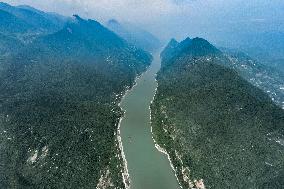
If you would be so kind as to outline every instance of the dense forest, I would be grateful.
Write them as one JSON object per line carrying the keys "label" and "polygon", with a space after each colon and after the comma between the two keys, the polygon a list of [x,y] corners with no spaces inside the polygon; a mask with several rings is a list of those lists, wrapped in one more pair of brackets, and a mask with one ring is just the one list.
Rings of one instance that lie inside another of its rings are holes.
{"label": "dense forest", "polygon": [[[193,188],[195,180],[203,179],[206,188],[274,188],[283,188],[284,182],[284,111],[279,105],[275,104],[267,94],[246,80],[245,73],[249,73],[244,69],[237,69],[241,62],[239,55],[237,65],[233,64],[231,59],[204,39],[199,38],[187,39],[179,43],[173,39],[161,54],[162,60],[162,67],[157,76],[158,86],[155,98],[151,106],[153,134],[158,144],[168,152],[173,163],[179,180],[184,188]],[[241,63],[251,62],[247,60]]]}
{"label": "dense forest", "polygon": [[259,88],[268,94],[275,103],[284,109],[284,89],[283,91],[284,83],[284,73],[279,69],[274,68],[271,66],[267,66],[263,61],[259,61],[252,58],[246,54],[241,51],[230,49],[222,48],[223,55],[222,59],[219,63],[234,70],[238,72],[239,75],[255,86]]}
{"label": "dense forest", "polygon": [[[125,91],[134,84],[135,77],[144,72],[151,62],[152,58],[150,54],[131,45],[96,21],[92,20],[85,20],[76,15],[72,18],[65,18],[36,10],[30,7],[13,7],[2,3],[0,7],[0,38],[1,42],[0,51],[0,142],[0,188],[93,188],[97,186],[105,186],[109,188],[125,188],[122,177],[123,163],[117,139],[118,122],[122,114],[118,104]],[[1,43],[8,38],[15,39],[15,43]],[[10,18],[10,22],[2,22],[4,17]],[[7,28],[15,30],[7,32]]]}

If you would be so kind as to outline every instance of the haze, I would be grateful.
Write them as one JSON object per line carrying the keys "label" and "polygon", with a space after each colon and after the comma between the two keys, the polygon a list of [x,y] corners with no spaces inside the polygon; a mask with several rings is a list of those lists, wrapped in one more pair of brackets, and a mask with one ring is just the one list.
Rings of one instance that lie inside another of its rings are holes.
{"label": "haze", "polygon": [[4,2],[14,5],[26,4],[45,11],[54,12],[69,16],[76,13],[86,18],[91,18],[104,23],[109,19],[115,18],[121,22],[128,22],[133,23],[152,32],[161,39],[165,41],[173,37],[181,39],[187,36],[193,37],[198,36],[206,38],[217,45],[232,46],[237,45],[239,36],[270,32],[284,32],[284,0],[230,0],[158,0],[145,0],[141,1],[135,0],[53,0],[46,1],[38,0],[8,0]]}

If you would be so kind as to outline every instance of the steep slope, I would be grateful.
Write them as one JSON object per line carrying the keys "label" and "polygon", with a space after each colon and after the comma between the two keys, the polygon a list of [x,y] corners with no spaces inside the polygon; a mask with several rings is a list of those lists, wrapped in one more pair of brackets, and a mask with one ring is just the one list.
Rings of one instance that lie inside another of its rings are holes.
{"label": "steep slope", "polygon": [[230,66],[230,60],[226,58],[224,54],[204,39],[194,38],[180,51],[180,44],[175,48],[178,52],[174,52],[162,55],[162,67],[157,76],[158,84],[157,92],[151,108],[153,135],[158,144],[168,152],[174,165],[179,180],[184,188],[200,187],[204,181],[206,188],[283,188],[284,164],[283,158],[284,152],[284,111],[272,102],[268,95],[245,80]]}
{"label": "steep slope", "polygon": [[118,123],[122,113],[118,104],[126,89],[133,85],[135,77],[145,71],[151,61],[151,57],[148,53],[130,46],[123,40],[94,20],[83,20],[78,15],[61,30],[37,39],[16,55],[6,60],[7,63],[0,65],[0,134],[1,157],[0,162],[0,188],[95,188],[124,188],[128,181],[125,172],[117,135]]}
{"label": "steep slope", "polygon": [[147,31],[144,30],[138,27],[131,24],[122,24],[120,23],[116,20],[112,19],[107,22],[107,27],[129,42],[129,43],[134,45],[147,51],[152,52],[157,50],[161,47],[161,43],[157,37]]}
{"label": "steep slope", "polygon": [[221,49],[223,50],[226,61],[223,62],[225,66],[227,66],[235,70],[244,78],[255,86],[261,89],[268,94],[275,103],[284,109],[284,75],[281,69],[276,69],[266,65],[264,63],[255,60],[249,56],[244,53],[235,50],[225,49]]}
{"label": "steep slope", "polygon": [[[242,77],[255,86],[259,88],[269,95],[274,102],[281,107],[284,108],[284,74],[279,70],[267,66],[261,62],[255,60],[246,54],[237,50],[233,49],[221,48],[222,52],[214,47],[212,45],[212,52],[206,52],[201,49],[197,49],[197,51],[209,55],[216,52],[216,57],[218,60],[216,63],[234,70]],[[163,62],[164,66],[168,63],[172,63],[171,59],[176,58],[187,52],[186,49],[196,45],[190,43],[195,40],[188,38],[178,43],[176,40],[172,39],[168,44],[161,54],[163,58]],[[205,44],[201,45],[200,43],[201,48],[206,48]],[[208,55],[207,59],[212,59]],[[207,44],[209,48],[211,44]],[[195,52],[191,51],[191,55]]]}

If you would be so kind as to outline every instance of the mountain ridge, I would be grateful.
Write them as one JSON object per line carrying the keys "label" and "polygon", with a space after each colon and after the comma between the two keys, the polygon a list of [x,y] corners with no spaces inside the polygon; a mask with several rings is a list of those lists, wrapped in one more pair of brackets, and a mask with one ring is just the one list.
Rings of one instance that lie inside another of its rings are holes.
{"label": "mountain ridge", "polygon": [[[50,33],[42,33],[18,50],[12,53],[19,45],[6,45],[3,51],[10,53],[9,57],[1,54],[0,75],[0,134],[1,155],[0,162],[0,188],[93,188],[103,183],[107,188],[126,188],[130,179],[125,177],[125,167],[118,139],[118,124],[123,113],[118,105],[125,91],[134,85],[135,79],[147,69],[151,63],[152,57],[149,53],[130,45],[123,39],[94,20],[83,19],[78,15],[68,21],[64,27]],[[7,40],[4,34],[3,41]]]}
{"label": "mountain ridge", "polygon": [[208,188],[280,188],[283,184],[283,172],[284,162],[281,156],[284,154],[283,143],[277,143],[284,139],[284,110],[277,106],[266,93],[243,78],[240,70],[232,66],[236,64],[205,41],[198,39],[193,48],[191,42],[184,51],[172,52],[175,56],[170,58],[162,55],[162,67],[157,75],[158,87],[156,95],[151,108],[151,116],[153,136],[159,145],[167,151],[172,162],[178,178],[184,188],[195,188],[201,182]]}

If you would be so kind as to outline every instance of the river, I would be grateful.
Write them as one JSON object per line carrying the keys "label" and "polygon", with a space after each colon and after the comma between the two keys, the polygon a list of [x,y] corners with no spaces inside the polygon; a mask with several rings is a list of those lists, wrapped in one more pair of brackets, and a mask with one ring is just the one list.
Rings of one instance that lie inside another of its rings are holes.
{"label": "river", "polygon": [[128,92],[122,100],[120,106],[125,112],[125,114],[120,126],[123,148],[127,163],[131,182],[131,189],[176,189],[180,188],[175,176],[174,172],[171,168],[170,163],[166,155],[161,153],[155,148],[155,144],[152,138],[150,120],[150,111],[149,107],[151,102],[153,99],[157,85],[155,78],[156,73],[160,68],[160,60],[159,53],[155,53],[152,64],[147,71],[137,80],[137,84]]}

